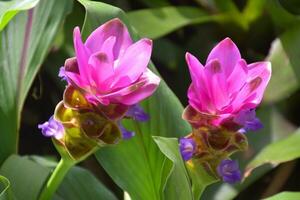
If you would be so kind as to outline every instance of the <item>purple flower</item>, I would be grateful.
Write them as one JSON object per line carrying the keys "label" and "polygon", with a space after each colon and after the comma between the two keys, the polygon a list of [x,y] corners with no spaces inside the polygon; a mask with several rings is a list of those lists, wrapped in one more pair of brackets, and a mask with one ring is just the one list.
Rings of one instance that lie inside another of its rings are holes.
{"label": "purple flower", "polygon": [[194,153],[196,148],[196,144],[194,140],[190,138],[181,138],[179,141],[180,152],[184,160],[186,161],[191,159]]}
{"label": "purple flower", "polygon": [[240,173],[238,162],[236,161],[225,159],[226,160],[222,160],[217,169],[217,171],[220,177],[222,177],[222,180],[225,182],[232,184],[236,183],[240,181],[241,181],[241,171]]}
{"label": "purple flower", "polygon": [[133,137],[134,135],[135,137],[135,132],[127,130],[122,124],[121,122],[118,122],[118,125],[120,129],[122,134],[122,138],[125,139],[129,139]]}
{"label": "purple flower", "polygon": [[143,108],[137,104],[134,105],[129,107],[129,109],[126,114],[126,116],[130,117],[137,121],[144,122],[149,120],[149,116],[148,114],[144,112]]}
{"label": "purple flower", "polygon": [[66,75],[64,66],[60,67],[58,76],[62,79],[60,80],[64,80],[67,81],[67,76]]}
{"label": "purple flower", "polygon": [[50,118],[50,119],[42,124],[40,124],[39,123],[38,128],[41,129],[43,135],[47,137],[53,137],[57,139],[61,139],[63,137],[64,133],[64,128],[62,124],[54,119],[52,115]]}
{"label": "purple flower", "polygon": [[263,128],[263,124],[260,121],[256,116],[255,109],[247,109],[239,112],[238,114],[234,119],[235,122],[242,126],[244,126],[238,131],[244,133],[248,131],[255,131],[260,129]]}

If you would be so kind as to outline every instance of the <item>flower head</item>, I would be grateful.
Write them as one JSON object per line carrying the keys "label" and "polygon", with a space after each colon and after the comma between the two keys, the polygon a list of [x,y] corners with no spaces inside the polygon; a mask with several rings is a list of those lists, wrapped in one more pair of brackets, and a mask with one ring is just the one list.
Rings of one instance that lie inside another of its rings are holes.
{"label": "flower head", "polygon": [[61,139],[63,137],[64,133],[64,128],[62,124],[54,119],[52,115],[50,118],[50,119],[42,124],[40,124],[39,123],[38,128],[41,129],[43,135],[47,137],[53,137],[57,139]]}
{"label": "flower head", "polygon": [[217,116],[220,122],[224,119],[236,116],[241,111],[255,108],[261,101],[263,96],[264,91],[270,79],[271,73],[271,66],[270,62],[259,62],[248,64],[242,59],[238,49],[231,39],[226,38],[217,45],[210,53],[204,67],[194,56],[189,53],[186,54],[186,59],[190,72],[192,80],[192,83],[189,88],[188,92],[189,104],[196,110],[201,113]]}
{"label": "flower head", "polygon": [[186,161],[191,159],[196,149],[196,145],[195,141],[191,138],[182,138],[179,140],[179,144],[180,152],[184,160]]}
{"label": "flower head", "polygon": [[241,171],[240,173],[238,162],[236,161],[225,159],[226,160],[222,160],[217,169],[217,171],[220,177],[222,177],[223,181],[228,183],[233,184],[237,182],[241,181]]}
{"label": "flower head", "polygon": [[110,104],[121,104],[129,106],[135,104],[149,96],[155,91],[161,79],[146,67],[149,63],[152,49],[152,41],[148,39],[142,39],[134,43],[132,40],[126,27],[119,19],[113,19],[102,25],[89,35],[85,43],[82,42],[79,27],[74,28],[74,45],[76,56],[66,60],[64,67],[66,75],[71,84],[83,91],[86,98],[95,104],[109,105]]}

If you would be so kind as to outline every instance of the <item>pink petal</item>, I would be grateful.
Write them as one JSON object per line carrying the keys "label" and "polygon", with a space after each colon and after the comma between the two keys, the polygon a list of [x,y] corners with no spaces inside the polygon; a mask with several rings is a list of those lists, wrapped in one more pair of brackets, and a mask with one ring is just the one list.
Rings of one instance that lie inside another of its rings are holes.
{"label": "pink petal", "polygon": [[99,52],[95,52],[97,53],[101,52],[105,53],[111,63],[112,62],[114,61],[113,49],[116,42],[116,37],[112,36],[110,37],[108,37],[104,42],[102,46],[100,51]]}
{"label": "pink petal", "polygon": [[246,81],[247,80],[248,68],[247,64],[245,60],[242,59],[238,61],[229,77],[227,78],[228,90],[229,91],[231,95],[236,93],[237,92],[242,88]]}
{"label": "pink petal", "polygon": [[207,59],[206,63],[214,59],[218,59],[221,64],[221,65],[225,72],[226,76],[229,76],[233,70],[236,64],[241,58],[240,52],[239,51],[237,47],[234,43],[230,38],[226,38],[223,40],[214,47],[210,53]]}
{"label": "pink petal", "polygon": [[207,111],[207,108],[210,103],[210,101],[207,101],[207,97],[206,99],[202,97],[201,92],[200,92],[196,90],[194,85],[193,83],[189,86],[188,93],[189,105],[190,105],[196,110],[199,112],[203,111],[203,112]]}
{"label": "pink petal", "polygon": [[206,82],[207,84],[208,89],[208,93],[212,102],[213,102],[214,107],[219,111],[223,109],[228,105],[230,101],[229,96],[227,90],[227,85],[225,72],[218,59],[214,59],[209,61],[205,67]]}
{"label": "pink petal", "polygon": [[116,18],[109,21],[102,25],[90,34],[85,43],[86,47],[89,48],[92,53],[94,53],[100,51],[104,42],[108,38],[112,36],[116,37],[116,42],[114,46],[113,54],[115,59],[117,58],[124,53],[125,49],[129,47],[132,43],[132,41],[129,33],[125,25],[117,18]]}
{"label": "pink petal", "polygon": [[248,74],[248,78],[252,79],[251,80],[250,83],[255,79],[258,77],[261,79],[261,83],[256,87],[257,86],[253,86],[254,83],[252,83],[252,89],[254,87],[257,89],[253,89],[256,94],[256,97],[252,100],[252,104],[253,103],[259,104],[261,102],[264,92],[271,77],[271,63],[269,62],[257,62],[249,65],[248,66],[249,70]]}
{"label": "pink petal", "polygon": [[136,104],[146,98],[150,96],[151,96],[158,86],[160,81],[160,78],[148,69],[142,74],[142,75],[137,82],[132,85],[129,86],[115,92],[105,95],[99,96],[99,98],[106,99],[110,101],[110,103],[121,103],[125,105],[132,105]]}
{"label": "pink petal", "polygon": [[[207,86],[206,80],[204,72],[204,68],[202,64],[198,61],[198,59],[191,54],[187,52],[186,55],[186,59],[189,69],[192,82],[191,86],[189,87],[188,94],[189,102],[191,102],[191,105],[195,105],[193,107],[199,111],[203,111],[204,112],[213,108],[209,107],[212,105],[208,95]],[[203,106],[203,105],[207,105],[208,106]]]}
{"label": "pink petal", "polygon": [[248,70],[249,68],[247,82],[238,94],[232,104],[233,104],[236,109],[243,107],[244,109],[247,108],[252,108],[256,106],[261,102],[263,95],[265,89],[270,79],[271,75],[271,63],[269,62],[259,62],[248,65]]}
{"label": "pink petal", "polygon": [[142,39],[132,45],[126,50],[124,54],[120,59],[118,63],[118,66],[115,66],[115,82],[112,87],[115,88],[124,87],[136,81],[146,69],[148,64],[150,60],[152,49],[152,41],[148,39]]}
{"label": "pink petal", "polygon": [[88,61],[90,54],[89,50],[86,48],[82,42],[79,27],[75,27],[73,34],[74,45],[77,61],[80,75],[81,79],[85,81],[85,82],[89,82],[90,71],[89,70]]}
{"label": "pink petal", "polygon": [[81,78],[81,76],[79,74],[79,70],[77,61],[76,57],[73,57],[66,60],[64,65],[65,71],[65,73],[69,80],[73,83],[79,87],[84,87],[89,84],[87,82]]}
{"label": "pink petal", "polygon": [[95,83],[94,88],[97,88],[98,92],[105,92],[109,90],[110,89],[110,85],[112,81],[112,77],[114,72],[113,68],[113,64],[112,61],[111,63],[106,53],[101,52],[99,52],[92,55],[89,60],[89,63],[91,67],[91,75],[94,82]]}

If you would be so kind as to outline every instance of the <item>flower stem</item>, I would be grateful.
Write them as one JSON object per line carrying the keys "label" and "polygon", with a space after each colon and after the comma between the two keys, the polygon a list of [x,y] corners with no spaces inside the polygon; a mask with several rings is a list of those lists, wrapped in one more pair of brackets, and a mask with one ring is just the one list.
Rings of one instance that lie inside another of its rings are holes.
{"label": "flower stem", "polygon": [[61,158],[60,162],[58,164],[48,180],[40,194],[39,200],[50,200],[54,194],[65,176],[69,170],[75,163],[74,161],[68,160]]}

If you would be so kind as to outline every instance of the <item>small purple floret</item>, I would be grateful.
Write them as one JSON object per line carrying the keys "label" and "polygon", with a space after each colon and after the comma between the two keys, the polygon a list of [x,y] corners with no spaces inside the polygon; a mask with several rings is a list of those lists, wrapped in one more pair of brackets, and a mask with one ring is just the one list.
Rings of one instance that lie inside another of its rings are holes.
{"label": "small purple floret", "polygon": [[61,139],[63,137],[64,133],[64,128],[62,124],[54,119],[52,115],[50,118],[50,119],[42,124],[40,124],[39,123],[38,128],[41,129],[43,135],[47,137],[53,137],[57,139]]}
{"label": "small purple floret", "polygon": [[236,183],[241,181],[241,173],[239,169],[239,166],[237,161],[230,160],[228,159],[224,159],[226,160],[222,160],[217,169],[217,171],[220,177],[222,177],[222,180],[225,182],[232,184]]}
{"label": "small purple floret", "polygon": [[196,148],[196,144],[194,140],[192,139],[186,138],[182,138],[179,140],[179,144],[180,152],[184,160],[186,161],[191,159],[194,153]]}
{"label": "small purple floret", "polygon": [[122,134],[122,138],[125,139],[129,139],[133,137],[134,135],[135,137],[135,132],[127,130],[121,123],[120,121],[118,124],[118,125],[120,129]]}
{"label": "small purple floret", "polygon": [[61,67],[60,67],[58,76],[62,79],[60,80],[64,80],[67,81],[67,77],[65,71],[65,67],[63,66]]}
{"label": "small purple floret", "polygon": [[130,117],[137,121],[144,122],[148,121],[150,117],[149,116],[143,109],[140,105],[136,104],[134,105],[129,107],[129,109],[126,114],[126,116]]}
{"label": "small purple floret", "polygon": [[261,122],[256,116],[255,109],[247,109],[249,110],[244,110],[240,111],[238,115],[235,117],[234,121],[242,126],[243,126],[239,131],[239,132],[244,133],[248,131],[256,131],[262,128],[263,128],[263,124]]}

